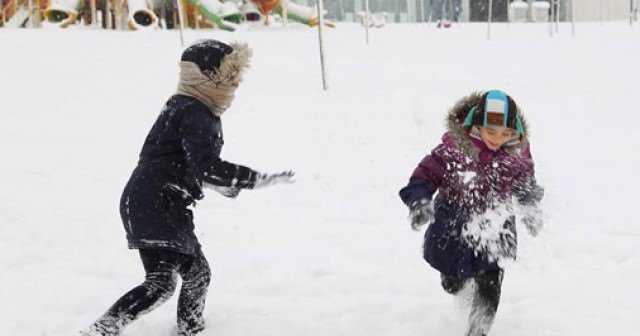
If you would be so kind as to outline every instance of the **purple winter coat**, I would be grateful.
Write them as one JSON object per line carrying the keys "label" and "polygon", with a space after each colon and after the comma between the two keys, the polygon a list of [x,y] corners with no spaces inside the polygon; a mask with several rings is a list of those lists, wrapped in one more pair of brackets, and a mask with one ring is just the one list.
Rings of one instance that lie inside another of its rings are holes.
{"label": "purple winter coat", "polygon": [[431,200],[437,192],[434,202],[435,218],[425,233],[424,258],[430,265],[444,274],[461,278],[469,278],[488,271],[499,269],[498,261],[515,258],[517,240],[512,198],[524,205],[536,205],[542,197],[542,189],[537,186],[534,175],[534,164],[529,150],[527,125],[524,121],[525,131],[519,138],[504,145],[495,152],[489,149],[480,138],[462,127],[463,120],[470,108],[482,99],[479,93],[461,99],[449,113],[447,122],[448,130],[442,138],[442,143],[423,159],[413,173],[407,186],[400,191],[400,196],[407,206],[423,199]]}

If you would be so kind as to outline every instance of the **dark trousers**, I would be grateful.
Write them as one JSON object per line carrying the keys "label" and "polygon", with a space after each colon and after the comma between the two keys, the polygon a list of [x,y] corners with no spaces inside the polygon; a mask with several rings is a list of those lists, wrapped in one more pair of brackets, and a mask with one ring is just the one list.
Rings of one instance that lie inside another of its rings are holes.
{"label": "dark trousers", "polygon": [[501,289],[503,274],[503,270],[495,270],[479,275],[472,279],[461,279],[444,275],[441,276],[442,284],[443,289],[451,294],[456,294],[462,289],[467,281],[471,280],[475,281],[476,286],[472,301],[468,327],[467,336],[486,336],[492,324],[496,314],[500,299]]}
{"label": "dark trousers", "polygon": [[195,256],[188,255],[161,249],[140,249],[139,253],[146,273],[144,282],[125,294],[111,306],[105,314],[94,323],[91,329],[94,333],[107,336],[117,336],[125,326],[142,315],[156,308],[171,297],[177,287],[177,274],[183,279],[178,301],[177,318],[178,335],[183,336],[193,335],[204,329],[204,323],[202,315],[204,309],[207,290],[211,277],[211,273],[207,260],[201,251]]}

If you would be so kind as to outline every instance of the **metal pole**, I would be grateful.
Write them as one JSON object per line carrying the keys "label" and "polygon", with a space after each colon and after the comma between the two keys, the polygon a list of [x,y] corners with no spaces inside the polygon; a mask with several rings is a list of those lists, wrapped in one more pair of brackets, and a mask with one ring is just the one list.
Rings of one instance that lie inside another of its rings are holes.
{"label": "metal pole", "polygon": [[433,0],[430,0],[429,7],[428,25],[428,27],[431,27],[432,18],[433,6]]}
{"label": "metal pole", "polygon": [[28,3],[28,10],[29,14],[28,17],[29,22],[27,27],[32,28],[33,28],[33,22],[34,24],[33,16],[34,18],[33,11],[33,0],[29,0]]}
{"label": "metal pole", "polygon": [[91,16],[92,21],[92,25],[95,29],[97,26],[97,13],[96,4],[96,0],[90,0]]}
{"label": "metal pole", "polygon": [[[288,4],[289,0],[283,0],[281,1],[282,11],[282,21],[283,27],[286,27],[288,22]],[[319,15],[321,15],[320,12]]]}
{"label": "metal pole", "polygon": [[421,18],[421,22],[424,23],[425,21],[425,14],[424,1],[426,0],[419,0],[420,2]]}
{"label": "metal pole", "polygon": [[[364,18],[365,32],[366,44],[370,43],[369,42],[369,0],[365,0],[365,14]],[[318,2],[322,2],[322,0],[318,0]]]}
{"label": "metal pole", "polygon": [[554,1],[556,0],[551,0],[551,15],[549,18],[549,36],[553,37],[553,21],[555,21],[556,17],[555,6]]}
{"label": "metal pole", "polygon": [[36,13],[35,11],[36,17],[36,26],[37,28],[41,28],[42,27],[41,8],[42,7],[41,0],[37,0],[36,3]]}
{"label": "metal pole", "polygon": [[560,29],[560,0],[556,0],[556,34]]}
{"label": "metal pole", "polygon": [[507,1],[506,4],[506,12],[507,24],[510,28],[510,24],[512,20],[512,19],[510,15],[510,1]]}
{"label": "metal pole", "polygon": [[121,30],[123,29],[122,24],[121,17],[122,19],[122,3],[119,1],[115,0],[115,13],[116,21],[115,19],[116,30]]}
{"label": "metal pole", "polygon": [[572,29],[572,35],[575,36],[575,15],[574,0],[571,0],[571,11]]}
{"label": "metal pole", "polygon": [[177,7],[178,11],[179,20],[179,24],[180,38],[181,46],[184,47],[183,28],[184,30],[184,18],[182,4],[181,0],[176,0]]}
{"label": "metal pole", "polygon": [[492,0],[489,0],[488,17],[487,36],[488,39],[492,38],[491,37],[491,31],[492,13]]}
{"label": "metal pole", "polygon": [[453,0],[449,0],[449,6],[450,4],[449,11],[449,18],[451,25],[455,20],[455,10],[453,2]]}
{"label": "metal pole", "polygon": [[633,24],[633,20],[634,4],[634,0],[630,0],[630,11],[629,16],[630,22],[629,20],[631,27]]}
{"label": "metal pole", "polygon": [[328,90],[328,87],[326,75],[325,57],[324,55],[323,32],[324,19],[323,16],[324,9],[323,8],[323,0],[317,0],[318,15],[319,19],[318,30],[319,43],[320,57],[321,67],[322,79],[323,89],[324,91]]}
{"label": "metal pole", "polygon": [[110,1],[106,0],[104,0],[105,5],[104,9],[106,14],[105,20],[106,24],[106,29],[112,29],[112,16],[111,5]]}
{"label": "metal pole", "polygon": [[600,12],[601,20],[601,25],[604,25],[604,0],[601,0],[600,3],[601,3],[600,10],[601,14]]}

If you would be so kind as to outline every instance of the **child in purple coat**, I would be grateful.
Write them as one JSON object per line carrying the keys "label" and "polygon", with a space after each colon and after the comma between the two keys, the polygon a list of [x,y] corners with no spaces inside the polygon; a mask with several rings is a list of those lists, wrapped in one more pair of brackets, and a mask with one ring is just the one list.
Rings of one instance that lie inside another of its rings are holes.
{"label": "child in purple coat", "polygon": [[542,225],[538,205],[543,195],[543,189],[537,185],[534,173],[534,164],[529,149],[528,126],[514,100],[504,92],[493,90],[482,93],[477,92],[459,100],[447,116],[448,131],[442,136],[442,143],[423,159],[413,173],[407,186],[400,190],[400,197],[409,208],[411,225],[415,231],[425,224],[430,223],[425,235],[423,255],[426,261],[441,274],[442,286],[448,293],[456,294],[470,281],[476,282],[467,336],[486,336],[492,324],[499,303],[503,271],[500,262],[515,259],[517,239],[515,224],[517,206],[520,219],[532,235],[536,236]]}

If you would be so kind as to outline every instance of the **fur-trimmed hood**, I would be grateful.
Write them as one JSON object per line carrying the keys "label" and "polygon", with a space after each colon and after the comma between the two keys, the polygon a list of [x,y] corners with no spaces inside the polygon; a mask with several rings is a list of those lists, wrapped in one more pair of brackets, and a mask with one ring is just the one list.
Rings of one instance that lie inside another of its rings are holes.
{"label": "fur-trimmed hood", "polygon": [[[477,91],[457,101],[453,107],[449,111],[446,118],[446,126],[448,131],[445,137],[449,137],[455,144],[459,148],[467,155],[474,158],[477,158],[481,148],[477,144],[475,137],[479,137],[471,127],[463,127],[463,123],[466,116],[473,106],[477,106],[481,103],[484,92]],[[523,133],[519,133],[517,137],[503,145],[502,148],[510,154],[519,155],[529,146],[529,125],[524,116],[520,115],[524,131]]]}
{"label": "fur-trimmed hood", "polygon": [[250,59],[252,56],[252,50],[247,43],[234,42],[229,45],[234,49],[232,53],[225,56],[222,60],[219,67],[215,73],[210,75],[211,79],[218,84],[227,85],[236,85],[242,81],[242,76],[246,69],[250,67]]}
{"label": "fur-trimmed hood", "polygon": [[[220,59],[218,67],[211,70],[208,69],[202,70],[200,65],[190,60],[180,62],[180,79],[178,84],[177,93],[195,98],[205,104],[215,116],[221,116],[230,106],[235,96],[235,91],[242,79],[243,72],[249,67],[249,60],[252,55],[252,51],[246,43],[232,43],[230,46],[233,50]],[[207,51],[211,52],[211,47]]]}

